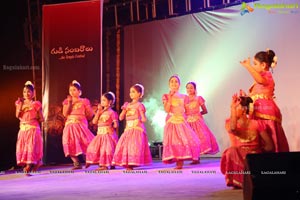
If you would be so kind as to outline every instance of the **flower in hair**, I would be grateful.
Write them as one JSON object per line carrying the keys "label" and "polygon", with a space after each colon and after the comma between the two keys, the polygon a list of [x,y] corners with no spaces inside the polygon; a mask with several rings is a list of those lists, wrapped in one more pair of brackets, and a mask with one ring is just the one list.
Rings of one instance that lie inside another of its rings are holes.
{"label": "flower in hair", "polygon": [[144,86],[140,84],[134,84],[137,86],[141,88],[141,96],[139,97],[143,97],[144,93]]}
{"label": "flower in hair", "polygon": [[271,67],[274,68],[275,68],[277,64],[278,58],[279,57],[275,56],[273,58],[273,62],[271,63]]}
{"label": "flower in hair", "polygon": [[108,93],[113,97],[112,104],[116,103],[115,102],[115,98],[116,100],[115,95],[113,92],[109,91]]}
{"label": "flower in hair", "polygon": [[81,87],[80,83],[76,80],[73,80],[72,83],[73,85],[76,84],[80,87]]}
{"label": "flower in hair", "polygon": [[33,87],[34,89],[34,84],[30,81],[26,81],[25,86],[28,86],[29,85]]}

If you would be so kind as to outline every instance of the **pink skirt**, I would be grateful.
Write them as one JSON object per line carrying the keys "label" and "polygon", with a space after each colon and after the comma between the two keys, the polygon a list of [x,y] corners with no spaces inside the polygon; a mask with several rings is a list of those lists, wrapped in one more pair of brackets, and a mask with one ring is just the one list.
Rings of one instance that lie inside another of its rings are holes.
{"label": "pink skirt", "polygon": [[140,129],[130,128],[132,129],[125,130],[124,132],[121,136],[117,144],[115,153],[113,159],[113,164],[115,165],[127,167],[128,166],[137,166],[148,165],[152,163],[152,159],[150,149],[148,143],[148,138],[145,132]]}
{"label": "pink skirt", "polygon": [[166,124],[164,129],[163,148],[163,152],[162,161],[165,163],[171,163],[175,162],[179,160],[198,160],[200,155],[200,141],[196,134],[191,128],[186,121],[182,123],[168,123]]}
{"label": "pink skirt", "polygon": [[208,127],[203,119],[200,119],[200,120],[193,122],[188,122],[191,127],[195,132],[200,140],[200,154],[215,154],[219,152],[219,147],[218,145],[215,137]]}
{"label": "pink skirt", "polygon": [[289,147],[287,139],[283,129],[281,123],[271,120],[261,120],[267,127],[267,131],[272,139],[274,143],[275,148],[275,152],[289,152]]}
{"label": "pink skirt", "polygon": [[90,130],[88,129],[87,125],[79,123],[73,123],[66,125],[63,131],[62,141],[63,145],[63,149],[66,157],[69,156],[77,156],[81,154],[86,154],[86,151],[88,146],[92,140],[93,140],[94,136]]}
{"label": "pink skirt", "polygon": [[222,155],[220,164],[221,166],[221,171],[225,176],[226,185],[229,186],[242,188],[243,184],[243,178],[244,174],[242,173],[244,169],[244,162],[245,158],[243,157],[246,155],[242,155],[240,151],[239,153],[239,148],[235,147],[230,147],[224,151]]}
{"label": "pink skirt", "polygon": [[37,128],[32,128],[28,130],[20,130],[18,134],[18,137],[16,145],[16,155],[17,165],[21,166],[27,164],[37,164],[42,159],[43,155],[43,144],[41,132],[39,127],[35,127]]}
{"label": "pink skirt", "polygon": [[117,136],[115,132],[114,133],[100,134],[99,134],[92,140],[87,149],[86,158],[86,163],[93,164],[99,164],[99,166],[104,166],[108,167],[112,165],[113,156],[114,154],[117,142]]}
{"label": "pink skirt", "polygon": [[272,139],[274,143],[275,147],[275,152],[289,152],[289,146],[285,133],[283,129],[281,119],[282,121],[282,116],[280,111],[278,107],[274,101],[269,99],[257,99],[254,104],[254,119],[261,120],[267,127],[267,131]]}
{"label": "pink skirt", "polygon": [[250,173],[245,171],[245,163],[246,155],[252,153],[262,153],[260,152],[262,151],[258,150],[258,146],[254,145],[253,146],[249,145],[250,146],[231,147],[225,150],[222,155],[220,163],[220,167],[221,171],[225,176],[226,185],[229,186],[237,187],[242,188],[244,179],[243,180],[245,172],[246,173]]}

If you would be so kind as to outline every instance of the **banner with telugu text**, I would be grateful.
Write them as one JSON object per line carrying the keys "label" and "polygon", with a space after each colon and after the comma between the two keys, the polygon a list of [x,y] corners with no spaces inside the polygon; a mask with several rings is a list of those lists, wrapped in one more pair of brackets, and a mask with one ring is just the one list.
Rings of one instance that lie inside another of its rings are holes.
{"label": "banner with telugu text", "polygon": [[67,162],[71,159],[64,157],[61,140],[64,123],[64,118],[62,114],[62,102],[68,96],[69,85],[73,80],[77,80],[82,86],[82,97],[90,100],[92,104],[96,104],[101,94],[102,81],[102,11],[103,1],[93,1],[81,2],[47,5],[43,6],[43,61],[42,65],[43,69],[43,111],[46,120],[44,124],[44,162],[49,163],[62,163]]}

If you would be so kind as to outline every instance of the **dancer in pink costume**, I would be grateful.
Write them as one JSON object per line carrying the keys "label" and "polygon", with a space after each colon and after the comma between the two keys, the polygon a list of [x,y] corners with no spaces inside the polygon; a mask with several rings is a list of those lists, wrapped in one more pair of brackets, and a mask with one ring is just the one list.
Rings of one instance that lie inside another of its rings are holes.
{"label": "dancer in pink costume", "polygon": [[74,166],[71,170],[81,169],[82,167],[77,156],[81,155],[85,155],[88,146],[94,137],[92,133],[88,128],[88,123],[87,119],[91,119],[94,114],[90,104],[89,100],[85,98],[80,98],[82,92],[81,89],[81,85],[75,79],[69,86],[69,95],[63,102],[63,114],[66,118],[65,126],[63,131],[62,142],[64,151],[66,158],[68,155],[72,159]]}
{"label": "dancer in pink costume", "polygon": [[254,79],[254,83],[249,90],[249,95],[254,102],[251,109],[253,113],[251,115],[256,119],[261,119],[266,126],[267,127],[267,131],[272,138],[275,145],[275,152],[289,152],[289,147],[288,142],[282,126],[282,116],[280,110],[276,104],[274,100],[274,96],[275,84],[270,69],[274,69],[277,64],[277,59],[279,59],[275,55],[274,51],[267,49],[267,51],[262,51],[255,54],[253,61],[253,67],[250,63],[250,58],[243,61],[241,63],[247,70]]}
{"label": "dancer in pink costume", "polygon": [[135,167],[143,165],[148,165],[152,163],[152,159],[150,149],[148,143],[148,139],[146,131],[144,124],[147,119],[145,114],[146,110],[145,106],[138,100],[144,96],[144,87],[140,84],[134,84],[130,89],[129,95],[132,100],[130,103],[126,102],[124,104],[121,108],[122,108],[122,112],[120,114],[119,119],[122,120],[126,117],[126,127],[117,144],[116,149],[113,160],[113,164],[116,165],[125,167],[127,170],[131,170]]}
{"label": "dancer in pink costume", "polygon": [[[200,154],[215,154],[219,152],[219,147],[218,145],[215,137],[206,124],[204,120],[203,115],[208,113],[205,105],[205,101],[202,96],[197,96],[196,83],[192,82],[188,82],[186,85],[186,88],[188,96],[188,100],[185,109],[186,109],[187,121],[191,127],[195,132],[199,138],[200,140]],[[195,161],[190,164],[198,164],[199,162],[200,161]]]}
{"label": "dancer in pink costume", "polygon": [[221,171],[225,176],[226,185],[236,188],[242,188],[243,184],[243,178],[244,174],[249,172],[244,171],[245,166],[244,165],[247,154],[252,153],[257,153],[270,152],[274,151],[274,144],[271,138],[266,131],[266,127],[262,120],[258,120],[250,119],[248,115],[249,109],[249,104],[253,100],[249,97],[244,96],[239,98],[236,94],[232,96],[231,109],[231,113],[230,118],[226,120],[225,127],[228,132],[230,138],[231,146],[224,151],[222,155],[220,165]]}
{"label": "dancer in pink costume", "polygon": [[200,152],[200,140],[196,134],[189,125],[186,120],[185,109],[185,105],[188,100],[187,96],[179,93],[180,79],[178,75],[172,75],[169,80],[169,87],[170,91],[168,94],[164,94],[162,97],[164,108],[167,113],[166,122],[164,129],[163,144],[163,152],[162,161],[165,163],[172,163],[176,162],[176,166],[175,169],[182,169],[185,160],[191,160],[197,162],[199,158]]}
{"label": "dancer in pink costume", "polygon": [[109,166],[113,170],[112,161],[118,139],[116,132],[117,127],[118,129],[118,116],[116,112],[112,108],[114,104],[115,100],[115,96],[113,92],[108,92],[103,94],[101,98],[101,102],[98,106],[98,109],[93,119],[93,123],[98,125],[97,135],[88,146],[86,157],[86,169],[92,164],[98,164],[99,166],[98,170],[107,170]]}
{"label": "dancer in pink costume", "polygon": [[44,121],[42,110],[42,104],[38,101],[34,101],[34,94],[35,96],[34,85],[29,81],[27,81],[23,90],[23,98],[19,98],[15,103],[16,107],[16,116],[20,121],[20,127],[17,140],[16,147],[16,155],[17,165],[25,167],[23,169],[24,173],[28,174],[31,171],[35,171],[42,165],[43,149],[42,135],[40,127],[40,123]]}

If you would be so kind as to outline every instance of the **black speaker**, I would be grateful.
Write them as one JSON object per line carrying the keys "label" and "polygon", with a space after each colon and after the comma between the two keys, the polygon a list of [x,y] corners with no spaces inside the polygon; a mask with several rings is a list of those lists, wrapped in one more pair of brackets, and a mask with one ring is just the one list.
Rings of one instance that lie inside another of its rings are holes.
{"label": "black speaker", "polygon": [[267,199],[278,200],[300,200],[300,152],[283,152],[281,153],[274,153],[252,154],[248,154],[246,157],[245,170],[248,172],[244,174],[243,191],[244,200],[263,200]]}

